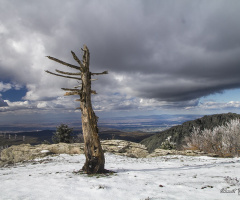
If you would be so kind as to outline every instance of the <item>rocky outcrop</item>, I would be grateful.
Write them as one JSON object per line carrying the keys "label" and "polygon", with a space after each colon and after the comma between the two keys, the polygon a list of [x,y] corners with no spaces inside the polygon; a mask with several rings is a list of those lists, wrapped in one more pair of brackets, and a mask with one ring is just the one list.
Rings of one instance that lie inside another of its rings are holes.
{"label": "rocky outcrop", "polygon": [[145,157],[149,154],[146,147],[144,145],[137,143],[121,140],[106,140],[101,142],[103,150],[106,152],[110,152],[118,155],[122,155],[130,157],[141,158]]}
{"label": "rocky outcrop", "polygon": [[155,148],[154,152],[150,153],[147,157],[155,157],[159,156],[174,155],[184,155],[188,156],[207,155],[203,152],[198,150],[186,150],[182,151],[174,150],[156,149]]}
{"label": "rocky outcrop", "polygon": [[[52,144],[50,145],[44,144],[32,146],[28,144],[16,145],[10,147],[6,149],[2,150],[1,154],[0,167],[6,164],[10,164],[34,159],[39,157],[43,157],[52,154],[84,154],[84,143],[75,143],[71,144],[63,143],[59,143],[57,144]],[[147,148],[143,145],[136,143],[127,141],[119,140],[105,140],[101,142],[104,152],[110,152],[115,154],[138,158],[141,157],[146,157],[148,154]]]}
{"label": "rocky outcrop", "polygon": [[1,155],[0,165],[2,165],[8,163],[14,163],[21,162],[27,160],[31,160],[38,157],[42,157],[46,156],[50,154],[60,154],[64,153],[69,154],[79,154],[83,153],[83,144],[78,143],[68,144],[64,143],[60,143],[58,144],[52,144],[50,145],[44,144],[33,146],[29,145],[31,144],[14,145],[6,149],[2,150]]}
{"label": "rocky outcrop", "polygon": [[[6,149],[2,150],[0,160],[0,167],[5,165],[31,160],[37,158],[46,156],[52,154],[84,154],[84,143],[74,143],[70,144],[64,143],[60,143],[58,144],[51,144],[49,145],[45,144],[37,145],[33,146],[28,144],[16,145],[10,147]],[[141,144],[128,141],[120,140],[105,140],[100,142],[104,152],[110,152],[114,154],[120,155],[137,158],[153,157],[171,155],[199,156],[203,155],[212,156],[217,156],[213,154],[206,154],[203,152],[196,150],[186,150],[182,151],[172,150],[156,149],[151,153],[148,152],[146,146]]]}

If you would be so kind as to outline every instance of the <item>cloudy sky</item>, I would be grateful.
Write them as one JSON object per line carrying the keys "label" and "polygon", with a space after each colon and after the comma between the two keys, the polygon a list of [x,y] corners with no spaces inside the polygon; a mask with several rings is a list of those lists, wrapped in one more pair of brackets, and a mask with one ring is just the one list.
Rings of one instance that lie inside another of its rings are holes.
{"label": "cloudy sky", "polygon": [[80,112],[74,109],[80,105],[73,101],[75,97],[64,97],[61,87],[72,87],[79,83],[73,80],[67,80],[47,74],[44,70],[54,71],[56,68],[68,72],[68,68],[46,58],[46,56],[52,56],[76,65],[69,51],[73,50],[80,58],[83,44],[87,45],[91,54],[90,68],[92,72],[110,71],[108,75],[99,76],[92,86],[99,94],[93,96],[93,104],[98,116],[121,116],[145,114],[208,114],[228,112],[240,113],[240,23],[240,0],[234,0],[152,0],[146,1],[142,0],[71,0],[67,1],[63,0],[0,0],[0,113],[1,117],[0,123],[4,123],[6,120],[14,122],[35,119],[40,121],[64,117],[79,116]]}

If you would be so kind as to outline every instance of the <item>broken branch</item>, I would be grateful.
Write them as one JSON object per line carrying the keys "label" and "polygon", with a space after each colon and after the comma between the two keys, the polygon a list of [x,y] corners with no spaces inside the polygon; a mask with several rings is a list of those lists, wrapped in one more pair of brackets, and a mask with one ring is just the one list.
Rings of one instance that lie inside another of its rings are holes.
{"label": "broken branch", "polygon": [[80,67],[70,64],[55,58],[50,56],[45,56],[48,58],[54,61],[69,67],[72,68],[79,70],[81,70]]}
{"label": "broken branch", "polygon": [[80,60],[73,51],[71,51],[72,55],[76,62],[77,61],[78,62],[80,66],[80,70],[83,71],[84,66]]}
{"label": "broken branch", "polygon": [[56,69],[55,71],[62,74],[71,75],[81,75],[81,73],[74,73],[61,71]]}
{"label": "broken branch", "polygon": [[74,79],[81,80],[83,79],[80,78],[73,77],[69,76],[66,76],[54,73],[47,70],[44,72],[46,72],[53,75],[61,77]]}
{"label": "broken branch", "polygon": [[81,92],[79,89],[75,89],[65,88],[60,88],[65,91],[70,91]]}
{"label": "broken branch", "polygon": [[76,95],[80,95],[82,93],[80,92],[67,92],[63,95],[65,96]]}
{"label": "broken branch", "polygon": [[91,73],[91,75],[99,75],[108,74],[108,71],[105,71],[101,73]]}
{"label": "broken branch", "polygon": [[91,90],[91,94],[97,94],[95,90]]}

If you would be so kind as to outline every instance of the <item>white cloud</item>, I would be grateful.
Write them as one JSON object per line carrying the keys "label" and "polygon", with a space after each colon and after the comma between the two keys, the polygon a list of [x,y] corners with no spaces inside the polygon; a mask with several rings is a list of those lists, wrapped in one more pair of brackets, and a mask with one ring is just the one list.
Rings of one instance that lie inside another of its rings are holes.
{"label": "white cloud", "polygon": [[229,109],[236,109],[240,108],[240,101],[236,101],[222,102],[209,101],[207,102],[202,103],[198,106],[201,108],[208,110],[214,110]]}
{"label": "white cloud", "polygon": [[2,106],[4,105],[7,106],[8,104],[8,107],[2,107],[0,105],[0,112],[10,112],[14,111],[17,115],[18,111],[22,112],[23,111],[31,112],[40,113],[43,111],[53,111],[57,113],[58,112],[66,111],[69,112],[75,112],[75,110],[78,106],[79,107],[78,103],[74,101],[74,99],[70,97],[59,97],[55,99],[53,99],[50,101],[31,101],[27,100],[23,101],[18,101],[12,102],[8,100],[3,101],[2,99],[2,102],[0,97],[0,102]]}
{"label": "white cloud", "polygon": [[12,102],[8,100],[5,100],[5,103],[6,101],[9,107],[5,109],[5,110],[9,111],[7,110],[12,111],[26,109],[30,109],[34,107],[29,101],[20,101]]}
{"label": "white cloud", "polygon": [[37,104],[37,108],[46,108],[47,106],[47,102],[40,102]]}
{"label": "white cloud", "polygon": [[[4,92],[5,92],[12,89],[16,90],[20,90],[22,87],[22,85],[15,83],[6,83],[0,82],[0,92]],[[1,96],[3,95],[0,93],[0,97]]]}
{"label": "white cloud", "polygon": [[12,87],[13,86],[9,83],[6,83],[0,82],[0,92],[4,92],[11,89]]}

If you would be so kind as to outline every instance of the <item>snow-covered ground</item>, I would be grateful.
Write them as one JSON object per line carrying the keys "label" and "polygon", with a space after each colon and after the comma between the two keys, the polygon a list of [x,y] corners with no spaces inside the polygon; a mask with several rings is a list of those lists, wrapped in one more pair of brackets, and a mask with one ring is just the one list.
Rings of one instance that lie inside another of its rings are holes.
{"label": "snow-covered ground", "polygon": [[61,200],[69,199],[70,200],[126,200],[165,199],[169,200],[174,199],[202,199],[212,200],[229,199],[240,199],[240,162],[240,158],[218,158],[204,157],[170,156],[138,159],[114,155],[106,152],[106,168],[118,173],[108,176],[97,176],[89,177],[85,174],[74,174],[73,171],[79,170],[83,165],[85,160],[84,155],[68,155],[64,154],[56,156],[51,156],[17,165],[3,168],[0,168],[0,200],[21,200],[25,199],[34,200],[42,199]]}

